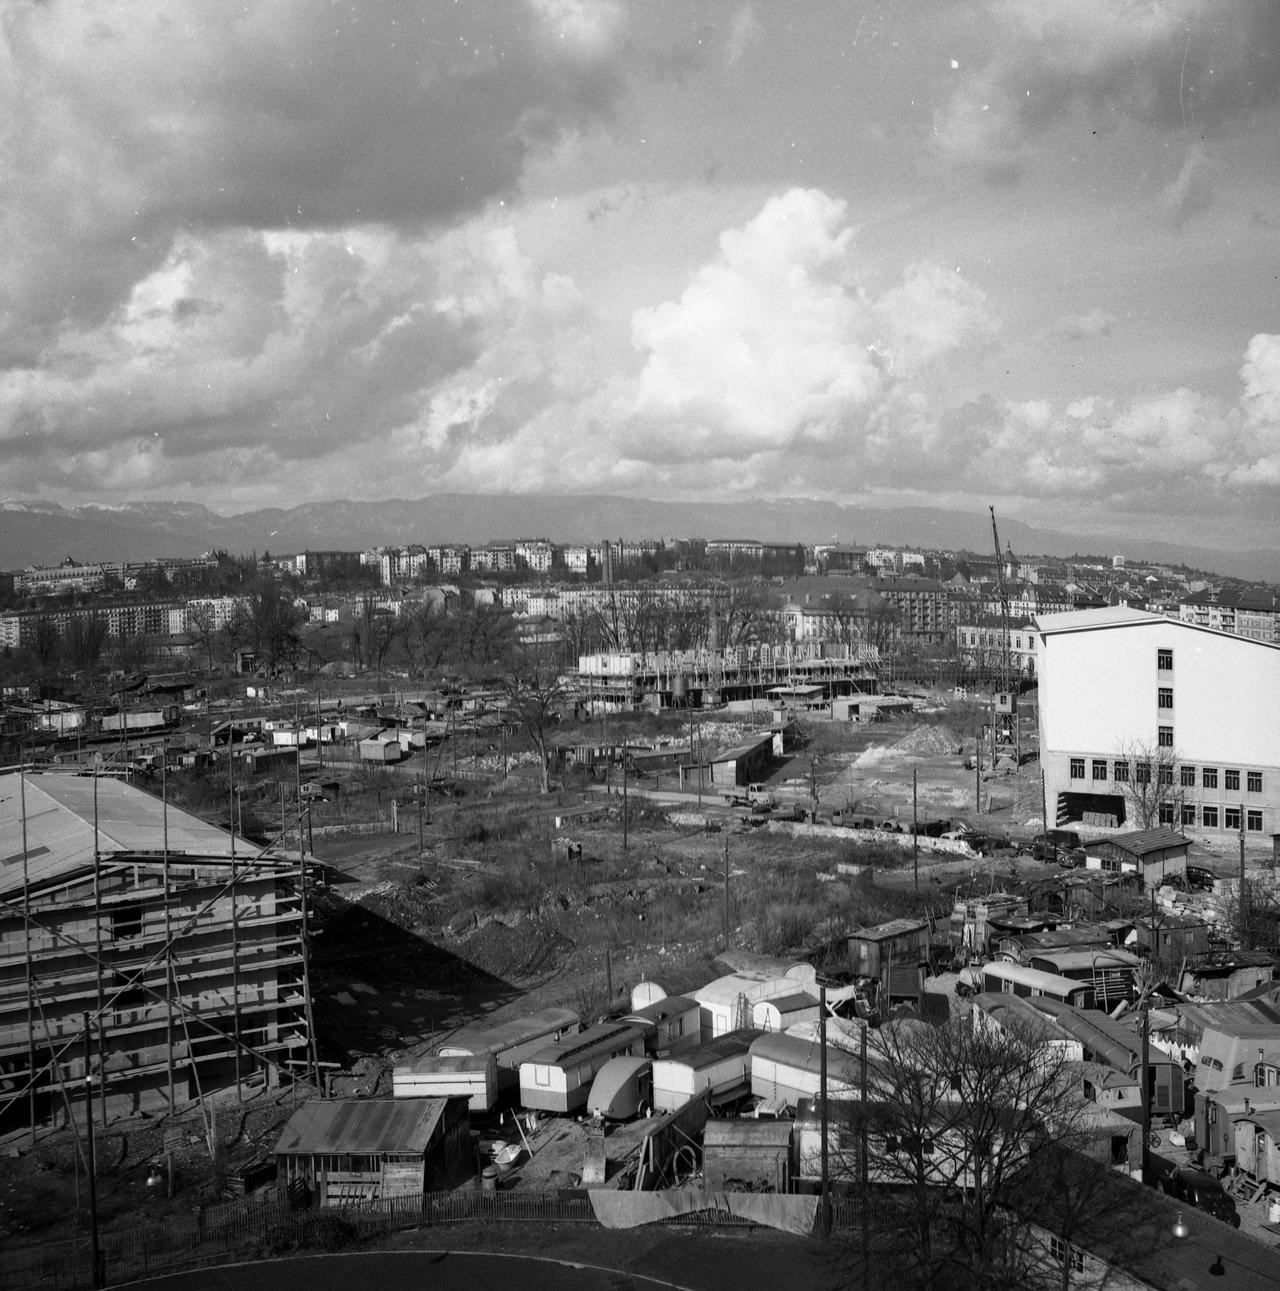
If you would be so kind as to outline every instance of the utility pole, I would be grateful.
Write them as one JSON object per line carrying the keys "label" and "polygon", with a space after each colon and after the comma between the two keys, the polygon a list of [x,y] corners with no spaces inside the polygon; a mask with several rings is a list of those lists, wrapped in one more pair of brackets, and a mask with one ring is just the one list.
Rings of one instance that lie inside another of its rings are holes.
{"label": "utility pole", "polygon": [[829,1236],[831,1229],[831,1209],[829,1185],[829,1160],[828,1137],[829,1127],[827,1049],[827,1011],[825,986],[819,986],[819,999],[820,1093],[819,1097],[820,1119],[820,1190],[819,1232],[824,1236]]}
{"label": "utility pole", "polygon": [[93,1116],[93,1076],[90,1070],[91,1061],[90,1016],[86,1011],[82,1018],[85,1038],[85,1061],[86,1165],[90,1231],[90,1286],[95,1289],[103,1287],[104,1282],[99,1237],[96,1180],[96,1167]]}
{"label": "utility pole", "polygon": [[1140,1009],[1141,1014],[1142,1130],[1141,1161],[1143,1183],[1150,1182],[1151,1095],[1150,1090],[1150,998],[1143,1000]]}
{"label": "utility pole", "polygon": [[1245,810],[1241,806],[1240,813],[1239,840],[1239,892],[1238,903],[1239,907],[1240,941],[1241,949],[1249,949],[1248,940],[1248,900],[1245,855],[1246,836],[1245,829]]}
{"label": "utility pole", "polygon": [[982,747],[985,736],[985,723],[980,728],[980,732],[976,744],[975,769],[975,814],[981,814],[981,780],[982,758]]}
{"label": "utility pole", "polygon": [[622,817],[623,831],[623,848],[624,852],[628,850],[628,800],[627,777],[627,765],[628,743],[626,734],[624,732],[622,748],[622,787],[623,809]]}
{"label": "utility pole", "polygon": [[419,777],[417,800],[418,810],[418,852],[420,859],[424,852],[423,815],[425,795],[425,781],[423,777]]}
{"label": "utility pole", "polygon": [[912,831],[913,851],[913,867],[914,885],[917,895],[919,890],[919,871],[918,866],[919,844],[918,797],[918,770],[913,768],[913,827]]}
{"label": "utility pole", "polygon": [[868,1094],[867,1024],[864,1019],[861,1028],[860,1053],[860,1098],[861,1106],[859,1155],[861,1240],[862,1250],[863,1282],[865,1286],[869,1272],[870,1244],[869,1188],[869,1117]]}
{"label": "utility pole", "polygon": [[723,841],[724,902],[723,920],[724,946],[725,950],[729,950],[730,905],[729,845],[727,835]]}

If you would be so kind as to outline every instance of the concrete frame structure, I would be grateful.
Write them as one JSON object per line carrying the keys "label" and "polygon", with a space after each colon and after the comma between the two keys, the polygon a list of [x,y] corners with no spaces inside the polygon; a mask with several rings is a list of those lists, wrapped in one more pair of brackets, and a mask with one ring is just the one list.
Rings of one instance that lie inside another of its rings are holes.
{"label": "concrete frame structure", "polygon": [[1125,750],[1167,748],[1174,766],[1177,819],[1160,822],[1187,833],[1218,837],[1238,835],[1243,824],[1246,839],[1275,846],[1280,832],[1280,647],[1124,606],[1037,617],[1040,662],[1039,707],[1041,758],[1049,823],[1065,824],[1094,811],[1127,817],[1123,776],[1138,773]]}
{"label": "concrete frame structure", "polygon": [[270,853],[112,777],[18,773],[0,776],[0,1134],[37,1130],[74,1119],[91,1077],[101,1116],[172,1112],[223,1088],[277,1085],[293,1060],[302,1068],[314,1064],[304,932],[305,896],[301,861]]}

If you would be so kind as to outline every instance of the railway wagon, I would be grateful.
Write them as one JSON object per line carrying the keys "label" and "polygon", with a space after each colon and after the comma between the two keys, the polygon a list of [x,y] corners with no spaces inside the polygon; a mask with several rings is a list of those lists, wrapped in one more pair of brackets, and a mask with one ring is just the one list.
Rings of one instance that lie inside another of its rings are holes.
{"label": "railway wagon", "polygon": [[675,1111],[696,1095],[708,1092],[713,1104],[746,1094],[749,1081],[749,1053],[751,1044],[760,1034],[753,1029],[743,1029],[728,1033],[677,1054],[655,1060],[653,1066],[653,1093],[655,1109],[661,1112]]}
{"label": "railway wagon", "polygon": [[438,1057],[480,1056],[491,1053],[495,1062],[498,1094],[518,1086],[520,1063],[540,1049],[578,1033],[581,1028],[580,1015],[568,1009],[550,1008],[502,1022],[463,1028],[435,1047],[434,1054]]}
{"label": "railway wagon", "polygon": [[519,1098],[523,1108],[563,1114],[574,1112],[586,1106],[593,1081],[602,1067],[612,1059],[626,1055],[643,1056],[647,1032],[643,1027],[614,1022],[595,1025],[538,1050],[523,1061],[519,1069]]}
{"label": "railway wagon", "polygon": [[[794,1108],[800,1098],[820,1097],[822,1049],[818,1042],[787,1034],[770,1033],[760,1036],[752,1042],[750,1049],[750,1078],[752,1095],[767,1102]],[[857,1062],[850,1054],[827,1045],[827,1097],[833,1099],[857,1097],[857,1086],[854,1072]]]}

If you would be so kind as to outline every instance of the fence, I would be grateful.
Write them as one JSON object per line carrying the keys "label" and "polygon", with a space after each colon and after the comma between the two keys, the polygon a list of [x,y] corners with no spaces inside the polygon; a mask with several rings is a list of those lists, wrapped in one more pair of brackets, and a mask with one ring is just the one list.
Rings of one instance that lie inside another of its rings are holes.
{"label": "fence", "polygon": [[[388,1199],[338,1208],[295,1210],[280,1202],[243,1202],[198,1209],[190,1215],[143,1228],[100,1234],[101,1285],[108,1286],[142,1277],[240,1259],[268,1258],[292,1252],[345,1249],[372,1237],[435,1225],[470,1221],[528,1223],[596,1223],[592,1206],[585,1194],[537,1193],[486,1193],[476,1189]],[[43,1246],[0,1250],[0,1291],[75,1291],[92,1286],[89,1240],[85,1238]],[[702,1228],[751,1227],[751,1219],[721,1211],[702,1211],[664,1219],[664,1225]],[[834,1230],[854,1230],[862,1223],[862,1208],[857,1197],[836,1199],[831,1209]],[[867,1217],[871,1230],[883,1230],[899,1218],[896,1207],[876,1198]]]}

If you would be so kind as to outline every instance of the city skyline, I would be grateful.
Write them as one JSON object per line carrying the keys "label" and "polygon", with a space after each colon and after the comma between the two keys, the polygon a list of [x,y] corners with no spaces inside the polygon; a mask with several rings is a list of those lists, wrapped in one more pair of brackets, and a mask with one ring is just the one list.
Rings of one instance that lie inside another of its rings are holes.
{"label": "city skyline", "polygon": [[3,24],[4,167],[16,177],[0,214],[13,253],[0,273],[0,453],[7,496],[75,504],[182,498],[228,513],[311,501],[438,492],[621,494],[638,498],[818,497],[881,507],[994,503],[1002,516],[1049,528],[1257,549],[1280,540],[1280,305],[1274,291],[1280,232],[1271,197],[1280,147],[1280,12],[1258,0],[951,4],[623,4],[538,0],[452,5],[390,1],[338,9],[279,2],[239,15],[189,3],[141,13],[112,4],[8,6]]}

